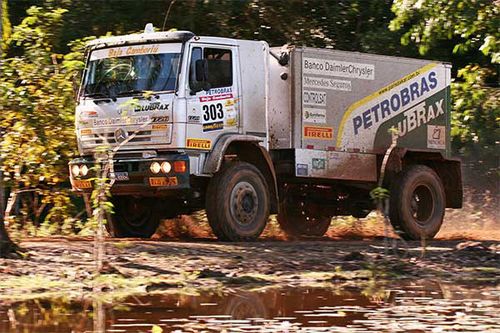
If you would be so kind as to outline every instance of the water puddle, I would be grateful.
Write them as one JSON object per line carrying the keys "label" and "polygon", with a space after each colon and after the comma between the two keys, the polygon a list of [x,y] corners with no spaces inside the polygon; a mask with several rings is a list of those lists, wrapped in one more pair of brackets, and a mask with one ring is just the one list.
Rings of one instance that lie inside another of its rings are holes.
{"label": "water puddle", "polygon": [[496,288],[469,288],[439,283],[417,283],[382,289],[374,286],[362,290],[358,289],[288,287],[251,291],[238,290],[219,292],[206,292],[200,295],[166,294],[131,296],[119,301],[109,302],[91,298],[79,301],[66,301],[62,298],[52,299],[42,299],[9,303],[0,301],[0,333],[20,332],[46,333],[79,332],[152,332],[153,325],[157,325],[165,332],[386,332],[500,332],[500,290]]}

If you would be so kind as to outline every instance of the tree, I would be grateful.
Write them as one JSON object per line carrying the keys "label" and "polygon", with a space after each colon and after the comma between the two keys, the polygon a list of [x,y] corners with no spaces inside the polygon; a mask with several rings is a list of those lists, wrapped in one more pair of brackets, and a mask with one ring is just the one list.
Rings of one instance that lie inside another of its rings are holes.
{"label": "tree", "polygon": [[[51,207],[45,219],[50,222],[62,224],[69,221],[72,211],[68,185],[67,161],[76,153],[76,140],[74,136],[74,107],[75,79],[83,66],[82,41],[75,41],[70,46],[74,51],[64,55],[54,52],[54,45],[59,37],[63,21],[64,9],[32,7],[27,11],[28,16],[18,25],[14,27],[8,40],[4,41],[8,57],[0,60],[0,137],[0,154],[2,178],[11,193],[9,207],[20,197],[16,194],[23,193],[25,199],[28,192],[31,197],[35,196],[39,205],[34,215],[39,216],[44,207]],[[2,222],[2,234],[6,233]]]}
{"label": "tree", "polygon": [[498,28],[500,24],[500,7],[498,1],[480,0],[394,0],[393,10],[396,15],[390,25],[390,29],[404,32],[400,41],[405,45],[412,44],[417,46],[421,55],[453,62],[455,78],[452,86],[453,112],[452,132],[454,147],[466,151],[478,146],[490,153],[500,133],[497,121],[500,116],[498,81],[498,64],[500,64],[500,40],[498,40]]}

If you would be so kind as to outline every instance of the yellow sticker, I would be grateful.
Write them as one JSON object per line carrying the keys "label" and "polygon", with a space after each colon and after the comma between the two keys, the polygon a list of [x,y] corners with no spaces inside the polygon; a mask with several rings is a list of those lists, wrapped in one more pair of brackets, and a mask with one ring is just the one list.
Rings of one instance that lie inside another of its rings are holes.
{"label": "yellow sticker", "polygon": [[150,186],[155,187],[174,186],[178,185],[177,177],[150,177],[149,180]]}
{"label": "yellow sticker", "polygon": [[211,140],[205,139],[200,139],[188,138],[187,141],[187,145],[186,143],[187,148],[199,149],[208,150],[211,148]]}
{"label": "yellow sticker", "polygon": [[152,126],[152,130],[166,130],[167,128],[167,124],[153,124]]}
{"label": "yellow sticker", "polygon": [[76,188],[81,189],[85,189],[92,188],[92,185],[90,181],[88,180],[78,180],[74,179],[72,182],[73,186]]}
{"label": "yellow sticker", "polygon": [[236,118],[229,118],[227,119],[226,120],[226,126],[231,127],[236,126],[237,124]]}
{"label": "yellow sticker", "polygon": [[92,129],[88,128],[84,128],[86,129],[81,129],[80,132],[81,135],[87,135],[92,134]]}

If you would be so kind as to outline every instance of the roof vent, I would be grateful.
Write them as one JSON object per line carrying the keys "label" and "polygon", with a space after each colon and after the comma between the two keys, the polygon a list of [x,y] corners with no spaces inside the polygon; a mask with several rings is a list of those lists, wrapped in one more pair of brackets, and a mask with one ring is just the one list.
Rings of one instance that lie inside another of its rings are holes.
{"label": "roof vent", "polygon": [[154,33],[154,27],[152,23],[147,23],[144,30],[144,33]]}

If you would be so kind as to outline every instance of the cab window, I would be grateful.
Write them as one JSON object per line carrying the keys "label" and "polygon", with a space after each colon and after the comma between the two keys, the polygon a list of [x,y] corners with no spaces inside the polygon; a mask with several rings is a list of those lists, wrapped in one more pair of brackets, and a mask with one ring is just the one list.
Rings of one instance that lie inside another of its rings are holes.
{"label": "cab window", "polygon": [[210,83],[210,87],[213,88],[227,87],[232,86],[233,81],[232,74],[232,51],[225,49],[205,48],[203,53],[208,65],[208,82]]}
{"label": "cab window", "polygon": [[[232,53],[230,49],[206,48],[202,49],[198,47],[192,49],[190,64],[189,81],[190,88],[198,90],[201,85],[209,89],[232,86],[233,82],[232,63]],[[198,82],[196,76],[196,62],[203,59],[206,67],[206,75],[207,79],[206,82]]]}

